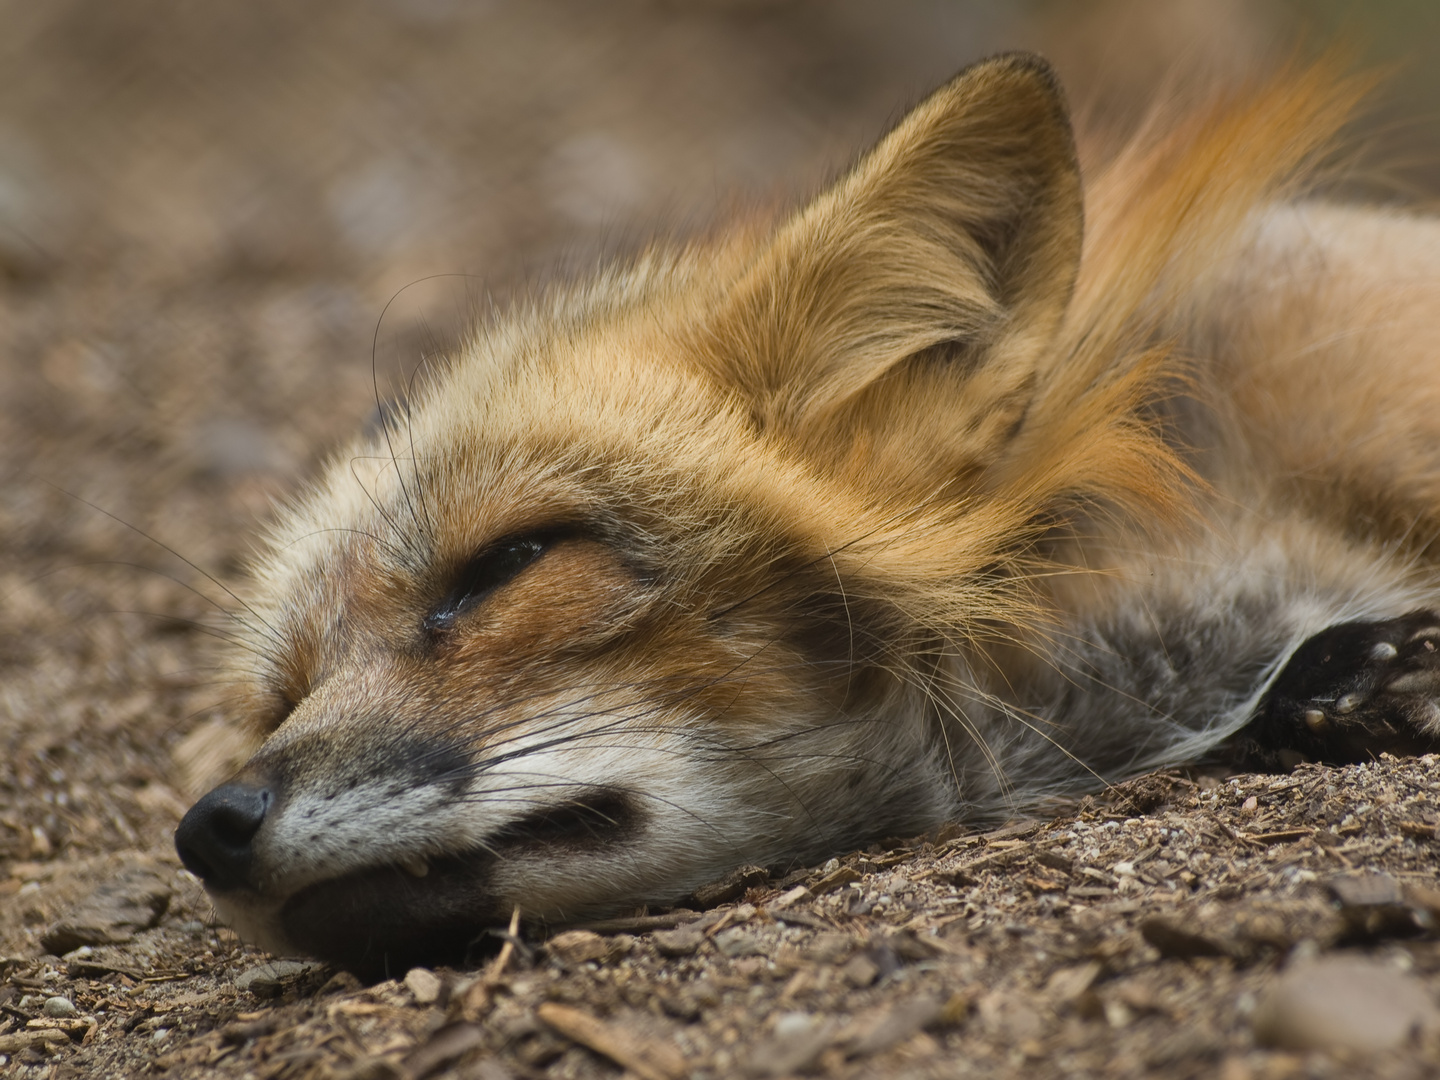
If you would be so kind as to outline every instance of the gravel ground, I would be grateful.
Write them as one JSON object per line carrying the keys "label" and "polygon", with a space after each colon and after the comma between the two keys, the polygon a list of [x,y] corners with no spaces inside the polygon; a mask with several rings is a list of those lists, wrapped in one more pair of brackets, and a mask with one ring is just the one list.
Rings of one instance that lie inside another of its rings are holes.
{"label": "gravel ground", "polygon": [[170,858],[138,851],[10,865],[7,985],[0,993],[0,1048],[26,1063],[15,1075],[96,1076],[146,1073],[250,1077],[611,1077],[777,1077],[812,1071],[834,1076],[1329,1076],[1427,1077],[1440,1057],[1440,889],[1440,757],[1332,769],[1306,767],[1287,777],[1150,775],[1061,814],[978,834],[958,830],[856,853],[776,879],[759,868],[744,868],[674,911],[645,913],[557,933],[501,934],[468,971],[414,969],[369,987],[320,965],[264,957],[209,921],[202,891]]}
{"label": "gravel ground", "polygon": [[[1022,45],[1050,52],[1088,113],[1122,113],[1179,62],[1219,71],[1288,39],[1289,5],[1230,2],[1047,4],[744,0],[463,3],[453,0],[286,3],[0,3],[0,1067],[21,1078],[111,1076],[405,1077],[909,1075],[1253,1077],[1429,1075],[1437,1044],[1440,773],[1433,758],[1257,778],[1158,775],[982,836],[951,830],[773,877],[754,869],[671,910],[551,937],[533,926],[484,944],[466,971],[413,971],[365,988],[343,973],[263,956],[238,944],[176,861],[168,839],[185,806],[243,753],[211,675],[210,640],[258,519],[327,449],[375,411],[372,362],[383,394],[483,308],[638,244],[657,223],[702,230],[727,206],[794,197],[842,163],[908,101],[978,54]],[[1434,131],[1387,118],[1425,114],[1440,97],[1440,16],[1397,1],[1368,8],[1377,52],[1415,60],[1395,85],[1407,105],[1366,131],[1367,141],[1403,148],[1391,185],[1440,191]]]}

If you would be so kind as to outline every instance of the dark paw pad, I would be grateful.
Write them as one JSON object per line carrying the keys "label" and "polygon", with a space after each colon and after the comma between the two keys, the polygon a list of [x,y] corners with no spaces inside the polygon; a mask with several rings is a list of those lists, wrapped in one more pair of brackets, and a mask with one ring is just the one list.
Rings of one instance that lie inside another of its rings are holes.
{"label": "dark paw pad", "polygon": [[1337,624],[1311,637],[1295,652],[1262,701],[1253,720],[1234,742],[1248,764],[1272,767],[1308,760],[1340,764],[1368,760],[1383,752],[1402,755],[1440,751],[1440,614],[1420,610],[1392,620]]}

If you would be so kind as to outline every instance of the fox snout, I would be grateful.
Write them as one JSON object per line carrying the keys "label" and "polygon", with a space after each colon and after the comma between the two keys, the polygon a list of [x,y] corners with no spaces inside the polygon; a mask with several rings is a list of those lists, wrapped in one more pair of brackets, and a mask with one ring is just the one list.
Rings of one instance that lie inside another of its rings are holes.
{"label": "fox snout", "polygon": [[202,880],[219,908],[247,938],[279,954],[305,952],[364,973],[381,973],[425,959],[444,957],[462,960],[486,918],[502,914],[489,889],[491,852],[478,850],[431,861],[417,854],[394,865],[376,865],[289,890],[264,868],[275,863],[262,834],[272,811],[277,812],[277,793],[269,787],[235,780],[211,791],[186,814],[176,832],[176,847],[186,868]]}
{"label": "fox snout", "polygon": [[[221,912],[250,940],[280,954],[304,952],[365,973],[443,957],[461,961],[487,925],[508,916],[510,900],[496,862],[535,857],[558,859],[568,852],[593,852],[622,845],[645,826],[645,815],[637,801],[622,791],[599,786],[565,793],[508,820],[494,814],[470,836],[453,809],[465,806],[469,768],[454,755],[414,746],[389,749],[395,770],[285,777],[285,754],[269,753],[265,769],[254,767],[203,796],[182,819],[174,838],[182,863],[203,882]],[[434,763],[423,772],[414,766],[417,760]]]}
{"label": "fox snout", "polygon": [[184,866],[214,890],[225,892],[253,886],[251,871],[254,860],[253,842],[274,800],[274,793],[268,788],[233,782],[212,790],[190,809],[179,824],[175,836],[176,848]]}

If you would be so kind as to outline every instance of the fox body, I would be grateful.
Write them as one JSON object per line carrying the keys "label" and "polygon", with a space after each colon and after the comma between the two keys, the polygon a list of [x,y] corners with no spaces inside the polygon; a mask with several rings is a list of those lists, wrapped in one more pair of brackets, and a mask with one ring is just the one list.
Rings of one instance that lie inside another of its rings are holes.
{"label": "fox body", "polygon": [[1436,526],[1440,524],[1440,223],[1416,215],[1307,201],[1294,178],[1328,143],[1361,90],[1317,67],[1153,126],[1082,183],[1066,108],[1048,67],[1031,56],[1003,56],[968,69],[921,104],[831,188],[788,219],[645,255],[485,326],[386,425],[343,452],[280,516],[256,565],[236,659],[246,718],[264,740],[243,771],[195,805],[177,833],[182,858],[204,879],[222,917],[259,945],[364,966],[455,954],[518,905],[528,917],[561,921],[676,899],[740,863],[786,866],[955,819],[995,819],[1038,799],[1211,754],[1262,767],[1440,747]]}

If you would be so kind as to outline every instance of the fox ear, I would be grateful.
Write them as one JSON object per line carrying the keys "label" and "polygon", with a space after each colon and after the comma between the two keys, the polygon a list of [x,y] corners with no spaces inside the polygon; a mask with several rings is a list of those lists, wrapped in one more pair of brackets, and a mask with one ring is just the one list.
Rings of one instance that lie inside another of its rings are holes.
{"label": "fox ear", "polygon": [[968,68],[918,106],[843,178],[782,226],[744,271],[724,306],[716,363],[751,403],[757,420],[807,444],[837,430],[838,412],[862,412],[841,428],[882,426],[897,397],[931,399],[937,391],[947,396],[950,427],[958,399],[988,418],[1010,411],[1010,430],[1023,410],[1038,359],[1063,318],[1079,267],[1083,214],[1081,186],[1067,110],[1050,66],[1038,57],[1016,54],[994,58]]}

